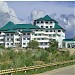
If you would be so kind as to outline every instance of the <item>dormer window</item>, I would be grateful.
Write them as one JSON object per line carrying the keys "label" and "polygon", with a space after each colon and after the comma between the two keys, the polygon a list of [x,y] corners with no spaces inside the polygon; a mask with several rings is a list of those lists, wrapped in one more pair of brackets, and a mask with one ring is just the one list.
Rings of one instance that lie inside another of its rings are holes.
{"label": "dormer window", "polygon": [[39,21],[36,22],[39,23]]}
{"label": "dormer window", "polygon": [[42,20],[41,23],[44,23]]}
{"label": "dormer window", "polygon": [[50,25],[51,24],[54,22],[50,21]]}
{"label": "dormer window", "polygon": [[61,30],[58,30],[58,32],[61,32]]}
{"label": "dormer window", "polygon": [[48,21],[44,22],[47,24],[48,24]]}
{"label": "dormer window", "polygon": [[9,36],[9,34],[6,35]]}

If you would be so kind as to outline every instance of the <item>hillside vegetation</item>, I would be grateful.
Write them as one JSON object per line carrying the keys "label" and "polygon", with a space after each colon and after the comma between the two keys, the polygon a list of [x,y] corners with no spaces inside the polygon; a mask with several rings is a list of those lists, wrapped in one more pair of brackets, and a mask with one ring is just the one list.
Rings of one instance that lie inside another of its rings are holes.
{"label": "hillside vegetation", "polygon": [[67,60],[71,60],[75,59],[75,55],[71,55],[71,57],[68,51],[59,51],[57,50],[56,52],[54,51],[55,52],[51,51],[53,52],[48,52],[48,51],[44,49],[39,49],[41,48],[32,50],[28,49],[22,49],[18,50],[10,48],[6,49],[4,49],[0,48],[0,71],[2,69],[17,68],[18,67],[29,66],[43,64],[52,63],[53,62]]}

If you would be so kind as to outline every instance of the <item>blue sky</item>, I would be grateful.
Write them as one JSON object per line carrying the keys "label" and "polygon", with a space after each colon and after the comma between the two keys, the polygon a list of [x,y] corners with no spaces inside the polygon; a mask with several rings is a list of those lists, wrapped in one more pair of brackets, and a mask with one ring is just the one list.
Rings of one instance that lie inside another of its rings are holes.
{"label": "blue sky", "polygon": [[7,1],[8,5],[15,10],[16,15],[20,18],[24,20],[25,19],[29,16],[30,16],[31,12],[35,9],[37,10],[41,10],[45,11],[45,13],[49,15],[49,14],[56,13],[57,13],[58,16],[62,14],[74,14],[74,10],[75,6],[74,7],[75,2],[71,1],[59,1],[61,2],[57,1]]}

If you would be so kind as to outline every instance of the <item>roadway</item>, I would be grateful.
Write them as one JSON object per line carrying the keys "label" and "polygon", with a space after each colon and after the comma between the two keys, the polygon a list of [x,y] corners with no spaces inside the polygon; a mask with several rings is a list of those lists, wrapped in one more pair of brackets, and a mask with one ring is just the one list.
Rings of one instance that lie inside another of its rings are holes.
{"label": "roadway", "polygon": [[75,65],[70,65],[72,66],[69,66],[57,69],[51,71],[43,72],[45,73],[35,74],[36,75],[75,75]]}

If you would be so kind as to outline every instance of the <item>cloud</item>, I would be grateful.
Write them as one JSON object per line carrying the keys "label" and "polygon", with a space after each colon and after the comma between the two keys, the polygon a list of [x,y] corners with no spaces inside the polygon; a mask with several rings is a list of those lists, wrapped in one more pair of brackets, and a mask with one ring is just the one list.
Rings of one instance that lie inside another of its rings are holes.
{"label": "cloud", "polygon": [[33,10],[31,13],[31,19],[32,21],[41,17],[44,17],[45,15],[45,11],[41,10],[36,11],[38,10]]}
{"label": "cloud", "polygon": [[25,23],[25,21],[22,22],[22,20],[18,19],[16,15],[14,10],[8,6],[9,5],[5,2],[1,2],[0,0],[0,27],[4,26],[7,22],[11,21],[15,23],[15,24],[18,23]]}
{"label": "cloud", "polygon": [[60,26],[61,26],[66,30],[66,34],[67,38],[71,38],[75,36],[75,18],[74,14],[67,14],[69,15],[65,14],[61,14],[59,17],[55,17],[57,16],[56,14],[54,18],[53,16],[53,18],[57,20]]}

